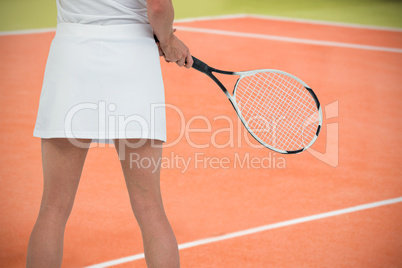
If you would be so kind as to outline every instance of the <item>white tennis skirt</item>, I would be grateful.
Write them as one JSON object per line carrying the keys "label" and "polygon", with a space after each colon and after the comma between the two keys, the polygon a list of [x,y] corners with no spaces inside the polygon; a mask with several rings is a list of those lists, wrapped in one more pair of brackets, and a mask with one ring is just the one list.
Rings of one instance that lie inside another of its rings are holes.
{"label": "white tennis skirt", "polygon": [[151,26],[147,24],[133,24],[104,26],[73,23],[59,23],[57,28],[55,37],[52,42],[47,62],[34,133],[34,137],[49,138],[85,138],[100,143],[112,143],[112,139],[133,139],[140,138],[166,141],[166,124],[164,100],[164,91],[158,49],[153,38],[153,32]]}

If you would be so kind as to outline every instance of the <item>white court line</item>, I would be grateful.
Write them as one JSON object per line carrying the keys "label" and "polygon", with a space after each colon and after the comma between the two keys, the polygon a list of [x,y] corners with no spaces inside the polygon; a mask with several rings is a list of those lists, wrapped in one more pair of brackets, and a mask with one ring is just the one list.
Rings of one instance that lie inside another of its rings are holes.
{"label": "white court line", "polygon": [[265,15],[249,14],[234,14],[232,15],[226,15],[210,16],[191,18],[187,18],[175,20],[176,23],[182,23],[202,21],[215,20],[237,19],[250,18],[269,20],[288,22],[300,23],[320,25],[327,26],[331,26],[362,29],[372,30],[389,31],[402,32],[402,28],[367,25],[359,24],[347,23],[328,21],[295,18],[276,16]]}
{"label": "white court line", "polygon": [[[362,45],[347,43],[307,39],[288,37],[271,35],[237,32],[200,28],[181,26],[174,27],[182,31],[197,32],[211,34],[231,36],[239,37],[252,38],[295,43],[334,47],[338,47],[358,49],[387,52],[402,53],[402,49],[376,46]],[[32,34],[52,32],[56,30],[55,28],[48,28],[44,29],[39,29],[16,31],[4,32],[0,32],[0,36],[5,35],[13,35]],[[222,19],[231,18],[230,16],[220,18]],[[242,16],[237,16],[238,19]]]}
{"label": "white court line", "polygon": [[44,28],[40,29],[34,29],[22,30],[10,31],[6,31],[0,32],[0,36],[18,35],[35,34],[46,33],[51,32],[55,32],[56,30],[56,28]]}
{"label": "white court line", "polygon": [[358,49],[376,51],[391,52],[398,53],[402,53],[402,49],[397,48],[383,47],[377,46],[363,45],[348,43],[327,41],[308,39],[288,37],[272,35],[261,34],[238,32],[229,31],[221,30],[217,30],[204,28],[200,28],[181,26],[177,26],[176,29],[183,31],[203,33],[210,34],[230,36],[248,38],[252,38],[269,40],[286,42],[304,44],[324,46],[335,47]]}
{"label": "white court line", "polygon": [[[307,222],[336,216],[383,206],[402,202],[402,197],[397,197],[399,198],[390,199],[366,204],[347,208],[324,213],[314,215],[295,219],[262,226],[231,233],[219,236],[198,240],[178,245],[180,250],[184,249],[198,246],[235,238],[257,233],[292,225],[294,225]],[[101,263],[86,267],[84,268],[102,268],[109,267],[145,258],[143,253],[139,254],[118,259]]]}
{"label": "white court line", "polygon": [[[282,21],[287,22],[304,23],[320,25],[336,26],[340,27],[351,28],[388,31],[402,32],[402,28],[387,27],[356,24],[336,22],[324,21],[320,20],[304,19],[298,19],[286,17],[264,15],[250,14],[235,14],[231,15],[226,15],[210,16],[191,18],[187,18],[175,20],[176,23],[182,23],[199,21],[222,20],[228,19],[247,18],[255,18],[260,19]],[[30,29],[11,31],[6,31],[0,32],[0,36],[13,35],[34,34],[39,33],[54,32],[56,28],[46,28],[44,29]]]}
{"label": "white court line", "polygon": [[333,26],[350,28],[365,29],[372,30],[389,31],[402,32],[402,28],[381,26],[367,25],[348,23],[337,22],[329,21],[315,20],[307,19],[291,18],[275,16],[263,15],[255,15],[251,14],[247,17],[253,18],[271,20],[290,22],[301,23],[313,24],[327,26]]}

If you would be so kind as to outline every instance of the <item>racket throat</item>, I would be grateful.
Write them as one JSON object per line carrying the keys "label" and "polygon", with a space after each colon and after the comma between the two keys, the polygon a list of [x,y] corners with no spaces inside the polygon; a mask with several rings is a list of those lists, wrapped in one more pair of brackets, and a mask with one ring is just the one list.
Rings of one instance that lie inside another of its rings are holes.
{"label": "racket throat", "polygon": [[231,101],[232,102],[230,93],[227,90],[223,84],[211,73],[206,73],[221,89],[223,92]]}

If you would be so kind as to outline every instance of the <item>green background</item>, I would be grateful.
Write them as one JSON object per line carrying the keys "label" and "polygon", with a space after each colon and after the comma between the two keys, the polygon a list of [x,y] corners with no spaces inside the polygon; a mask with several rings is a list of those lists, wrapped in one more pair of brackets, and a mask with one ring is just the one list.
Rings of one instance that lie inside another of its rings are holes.
{"label": "green background", "polygon": [[[228,14],[237,14],[241,13],[269,15],[342,22],[402,28],[402,0],[289,0],[173,0],[176,12],[176,19]],[[56,23],[56,7],[55,0],[0,0],[0,31],[30,29],[55,27]]]}

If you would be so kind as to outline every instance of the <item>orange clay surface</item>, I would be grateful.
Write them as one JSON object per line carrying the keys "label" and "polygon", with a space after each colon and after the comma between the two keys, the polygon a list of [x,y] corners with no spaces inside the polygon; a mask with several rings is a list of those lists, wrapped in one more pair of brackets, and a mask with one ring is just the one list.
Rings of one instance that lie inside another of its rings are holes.
{"label": "orange clay surface", "polygon": [[[163,154],[165,158],[177,157],[191,162],[186,172],[171,160],[166,162],[160,178],[165,207],[179,244],[288,220],[402,196],[401,144],[402,53],[395,53],[302,44],[178,31],[178,35],[187,43],[194,55],[216,68],[236,71],[263,68],[280,69],[298,76],[313,88],[321,102],[324,114],[323,129],[313,149],[321,154],[320,159],[330,159],[331,166],[307,152],[286,156],[250,146],[230,104],[217,86],[206,76],[194,70],[180,69],[173,64],[162,63],[167,104],[177,106],[183,114],[183,119],[171,108],[167,109],[168,142]],[[181,250],[182,267],[402,267],[402,204],[399,203],[299,224]],[[40,139],[32,137],[48,50],[54,33],[0,36],[0,135],[2,141],[0,145],[0,267],[24,267],[28,240],[39,210],[42,188]],[[82,267],[137,254],[143,252],[140,232],[131,211],[122,173],[114,147],[94,148],[89,151],[75,203],[65,234],[63,267]],[[276,21],[250,18],[182,23],[177,25],[215,29],[397,48],[402,49],[402,32],[395,32]],[[247,157],[256,161],[263,159],[265,168],[258,164],[240,166],[236,159]],[[115,267],[147,267],[142,259]],[[227,159],[228,164],[219,165],[205,158]],[[188,132],[197,128],[205,129],[203,133]],[[234,129],[233,144],[228,129]],[[206,130],[208,125],[202,117],[210,121],[210,130]],[[332,103],[328,111],[323,108]],[[196,148],[202,144],[208,148]],[[221,145],[218,149],[213,143]]]}

